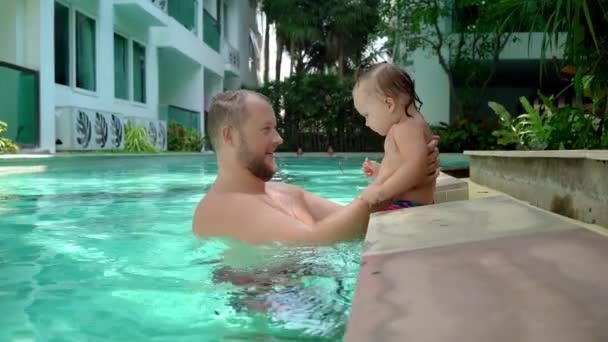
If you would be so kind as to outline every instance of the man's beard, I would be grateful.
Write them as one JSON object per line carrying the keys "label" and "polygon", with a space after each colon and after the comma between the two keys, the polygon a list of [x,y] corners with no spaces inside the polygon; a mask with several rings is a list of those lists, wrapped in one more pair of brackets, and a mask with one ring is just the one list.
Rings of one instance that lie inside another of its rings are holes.
{"label": "man's beard", "polygon": [[239,159],[244,162],[247,169],[256,177],[264,181],[267,181],[271,180],[275,173],[273,169],[269,167],[265,161],[265,155],[259,158],[257,158],[253,155],[245,144],[242,144],[239,150]]}

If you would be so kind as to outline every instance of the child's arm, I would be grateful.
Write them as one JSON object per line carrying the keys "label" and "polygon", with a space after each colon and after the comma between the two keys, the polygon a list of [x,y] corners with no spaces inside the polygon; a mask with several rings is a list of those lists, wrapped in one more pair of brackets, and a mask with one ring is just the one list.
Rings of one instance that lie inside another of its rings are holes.
{"label": "child's arm", "polygon": [[381,187],[380,189],[381,197],[379,200],[396,199],[395,197],[417,186],[426,181],[427,171],[427,144],[424,132],[424,128],[417,123],[403,124],[394,126],[391,133],[390,139],[396,150],[401,155],[402,164],[393,173],[382,179],[376,179]]}

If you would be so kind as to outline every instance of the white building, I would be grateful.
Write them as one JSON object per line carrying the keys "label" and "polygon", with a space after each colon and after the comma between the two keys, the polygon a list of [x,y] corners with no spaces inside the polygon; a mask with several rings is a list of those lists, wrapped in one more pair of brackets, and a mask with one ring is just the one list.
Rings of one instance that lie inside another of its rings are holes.
{"label": "white building", "polygon": [[204,132],[204,114],[212,97],[223,90],[258,85],[261,37],[256,24],[257,1],[239,0],[2,0],[0,16],[0,121],[6,121],[9,127],[8,136],[24,146],[53,153],[57,150],[118,148],[125,121],[143,124],[160,148],[166,147],[166,130],[168,122],[175,121]]}

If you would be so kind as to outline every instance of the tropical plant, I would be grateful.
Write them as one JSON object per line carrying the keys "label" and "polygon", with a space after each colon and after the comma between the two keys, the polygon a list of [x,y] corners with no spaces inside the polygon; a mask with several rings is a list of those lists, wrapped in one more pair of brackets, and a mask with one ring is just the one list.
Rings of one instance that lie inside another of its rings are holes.
{"label": "tropical plant", "polygon": [[528,22],[530,32],[543,32],[541,55],[541,61],[554,57],[546,52],[556,49],[563,49],[565,66],[561,71],[573,76],[572,85],[575,89],[578,103],[585,103],[587,112],[591,112],[605,122],[608,117],[608,3],[604,0],[539,0],[535,1],[515,0],[521,8],[516,9],[516,13],[534,14],[529,18],[523,18],[523,22]]}
{"label": "tropical plant", "polygon": [[465,150],[489,150],[493,149],[497,146],[496,139],[492,134],[492,126],[486,121],[480,119],[475,120],[464,118],[458,118],[449,123],[441,122],[437,125],[431,125],[432,132],[440,136],[439,145],[440,152],[454,152],[459,153]]}
{"label": "tropical plant", "polygon": [[169,123],[168,140],[168,149],[171,151],[181,151],[200,152],[203,146],[203,139],[199,133],[195,130],[191,128],[185,128],[180,124],[173,122]]}
{"label": "tropical plant", "polygon": [[128,122],[125,129],[125,148],[128,152],[145,153],[149,153],[158,152],[156,148],[151,144],[148,134],[145,127],[139,126],[135,126],[132,122]]}
{"label": "tropical plant", "polygon": [[537,108],[533,107],[525,97],[520,97],[520,102],[526,111],[527,112],[518,116],[518,122],[520,139],[523,139],[525,145],[535,150],[543,150],[547,148],[549,144],[550,128],[547,124],[551,115],[541,115],[540,110],[547,109],[543,106]]}
{"label": "tropical plant", "polygon": [[282,49],[286,48],[292,62],[291,75],[318,72],[335,71],[340,79],[357,69],[359,65],[365,58],[376,35],[379,22],[379,9],[381,0],[328,0],[321,2],[314,0],[263,0],[262,5],[267,21],[275,26],[277,35],[277,79],[280,79],[279,74]]}
{"label": "tropical plant", "polygon": [[7,130],[7,125],[4,121],[0,121],[0,154],[7,153],[17,153],[19,150],[18,146],[12,141],[10,139],[2,137],[2,136]]}
{"label": "tropical plant", "polygon": [[383,138],[365,127],[364,119],[356,112],[353,105],[352,94],[353,79],[348,77],[341,81],[337,75],[327,74],[313,74],[311,75],[295,75],[282,82],[270,82],[258,90],[269,98],[277,115],[278,129],[284,140],[279,150],[296,151],[298,147],[302,147],[304,151],[326,151],[330,145],[336,151],[381,151]]}
{"label": "tropical plant", "polygon": [[490,101],[488,104],[491,109],[497,114],[499,118],[500,127],[491,133],[497,138],[497,144],[503,146],[508,147],[512,147],[516,146],[519,142],[519,138],[518,129],[511,115],[505,107],[498,103]]}
{"label": "tropical plant", "polygon": [[526,112],[512,119],[510,113],[500,104],[493,102],[488,103],[490,107],[499,117],[501,127],[492,133],[498,138],[498,144],[504,146],[511,146],[517,143],[517,148],[534,150],[557,149],[595,149],[608,147],[608,125],[592,114],[587,112],[584,107],[577,105],[570,105],[559,107],[555,105],[553,96],[547,97],[539,94],[541,103],[533,107],[525,97],[521,97],[520,101]]}

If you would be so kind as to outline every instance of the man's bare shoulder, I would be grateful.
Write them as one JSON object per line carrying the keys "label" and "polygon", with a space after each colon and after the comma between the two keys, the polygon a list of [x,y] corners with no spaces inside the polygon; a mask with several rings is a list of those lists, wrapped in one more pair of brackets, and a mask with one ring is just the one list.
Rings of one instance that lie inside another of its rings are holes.
{"label": "man's bare shoulder", "polygon": [[[260,205],[258,200],[254,196],[242,193],[221,193],[214,191],[209,191],[199,203],[196,208],[193,220],[193,231],[196,235],[203,236],[225,235],[234,227],[240,227],[242,218],[247,216],[249,211],[255,212],[256,207]],[[238,210],[238,215],[235,215],[235,210]]]}

